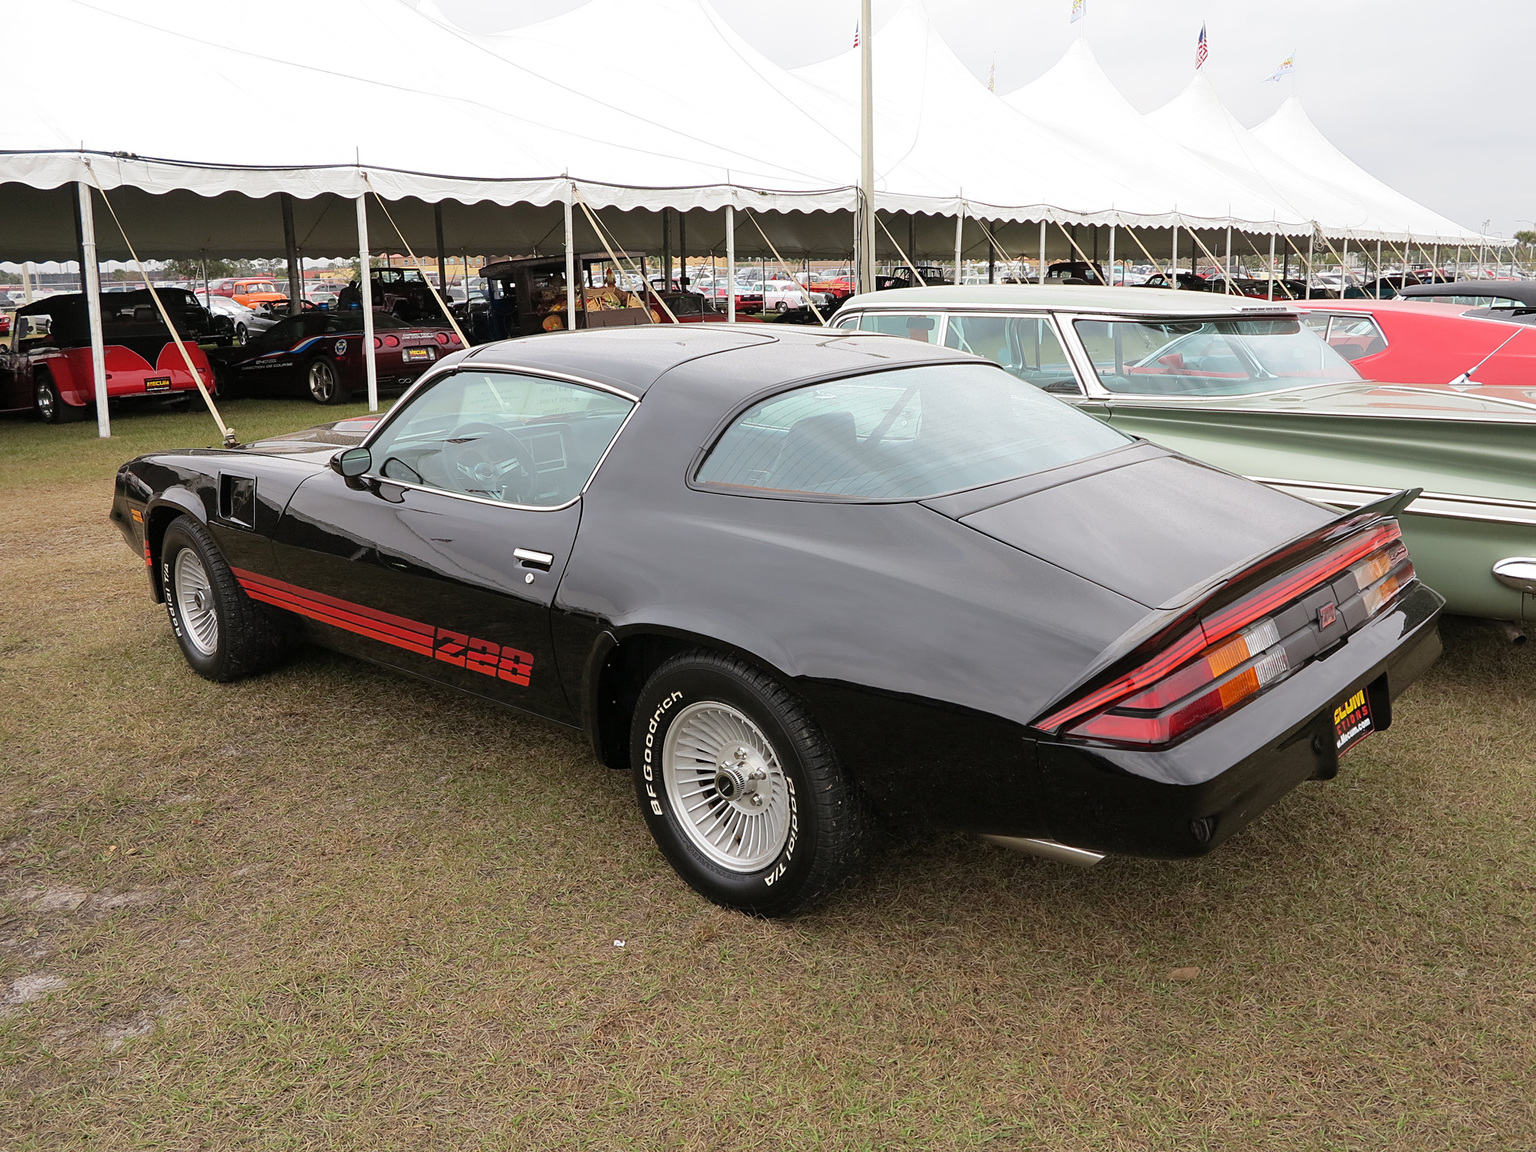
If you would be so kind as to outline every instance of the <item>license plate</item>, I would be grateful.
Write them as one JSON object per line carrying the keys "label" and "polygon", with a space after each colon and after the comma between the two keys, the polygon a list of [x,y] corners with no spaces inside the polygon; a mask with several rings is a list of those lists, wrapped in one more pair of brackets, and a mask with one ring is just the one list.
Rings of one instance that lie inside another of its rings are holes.
{"label": "license plate", "polygon": [[169,376],[157,377],[146,378],[144,382],[145,391],[148,393],[165,392],[171,389],[172,382]]}
{"label": "license plate", "polygon": [[1333,717],[1337,753],[1341,756],[1361,742],[1375,730],[1367,690],[1362,687],[1334,708]]}
{"label": "license plate", "polygon": [[404,350],[403,354],[405,361],[416,361],[425,360],[429,361],[433,359],[433,350],[425,347],[419,348],[408,348]]}

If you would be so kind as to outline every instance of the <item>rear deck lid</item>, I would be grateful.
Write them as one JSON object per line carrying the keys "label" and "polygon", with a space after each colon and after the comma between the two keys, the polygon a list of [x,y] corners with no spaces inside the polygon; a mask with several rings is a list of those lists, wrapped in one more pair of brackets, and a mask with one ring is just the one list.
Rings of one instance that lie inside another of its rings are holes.
{"label": "rear deck lid", "polygon": [[1152,608],[1171,609],[1186,603],[1215,576],[1331,521],[1334,512],[1220,470],[1171,454],[1143,455],[1127,464],[1085,474],[1077,469],[1063,481],[971,511],[936,500],[929,504],[965,525]]}

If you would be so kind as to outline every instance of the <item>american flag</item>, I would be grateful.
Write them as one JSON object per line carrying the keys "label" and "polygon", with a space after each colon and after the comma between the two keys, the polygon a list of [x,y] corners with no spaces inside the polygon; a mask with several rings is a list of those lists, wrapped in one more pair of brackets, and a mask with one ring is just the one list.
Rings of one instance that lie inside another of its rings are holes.
{"label": "american flag", "polygon": [[853,38],[853,47],[858,49],[860,42],[860,33],[858,24],[856,24],[855,31]]}
{"label": "american flag", "polygon": [[1195,67],[1197,71],[1201,68],[1208,58],[1209,53],[1206,27],[1204,22],[1200,31],[1195,58]]}

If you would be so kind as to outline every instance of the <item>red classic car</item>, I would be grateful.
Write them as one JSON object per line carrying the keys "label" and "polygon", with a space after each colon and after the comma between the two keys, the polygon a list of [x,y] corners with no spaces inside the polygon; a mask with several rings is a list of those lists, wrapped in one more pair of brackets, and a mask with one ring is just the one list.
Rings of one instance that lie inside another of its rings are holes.
{"label": "red classic car", "polygon": [[1395,300],[1352,299],[1288,303],[1367,379],[1437,387],[1477,388],[1527,403],[1536,402],[1536,326],[1467,313],[1478,310],[1471,306]]}
{"label": "red classic car", "polygon": [[[0,411],[35,411],[43,420],[55,423],[81,419],[94,399],[94,382],[86,302],[82,293],[56,295],[17,309],[12,347],[0,350]],[[160,397],[195,392],[197,386],[177,346],[146,291],[102,294],[103,327],[107,394],[113,400]],[[160,289],[161,296],[178,329],[193,364],[207,388],[214,388],[214,376],[206,356],[195,340],[206,336],[207,314],[190,293],[180,289]]]}

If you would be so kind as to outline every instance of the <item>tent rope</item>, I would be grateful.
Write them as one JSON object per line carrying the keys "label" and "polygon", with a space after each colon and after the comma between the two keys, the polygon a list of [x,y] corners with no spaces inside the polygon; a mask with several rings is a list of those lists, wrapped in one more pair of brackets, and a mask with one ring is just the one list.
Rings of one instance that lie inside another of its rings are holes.
{"label": "tent rope", "polygon": [[[807,286],[794,280],[787,264],[750,209],[743,209],[745,213],[760,233],[774,255],[781,268],[786,274],[786,279],[796,284],[804,295],[809,305],[816,316],[819,323],[826,325],[826,319],[816,304],[813,296]],[[711,253],[711,270],[713,274],[713,253]],[[763,305],[766,309],[766,297]]]}
{"label": "tent rope", "polygon": [[[469,341],[453,316],[451,310],[443,297],[427,277],[420,260],[415,254],[404,234],[390,212],[384,200],[372,186],[371,180],[365,170],[363,176],[375,198],[404,246],[414,266],[428,287],[442,312],[465,348],[469,348]],[[468,268],[466,263],[465,270],[466,305],[468,301]]]}
{"label": "tent rope", "polygon": [[928,287],[927,282],[918,271],[898,242],[876,212],[874,218],[898,252],[907,268],[912,272],[921,286]]}
{"label": "tent rope", "polygon": [[121,221],[90,163],[86,159],[86,167],[93,177],[92,182],[101,196],[118,229],[163,321],[166,325],[192,379],[220,430],[225,447],[237,447],[239,443],[232,428],[223,421],[211,394],[193,363],[185,344],[172,321],[158,292],[153,285],[149,275],[127,235]]}
{"label": "tent rope", "polygon": [[[661,295],[653,290],[632,262],[626,262],[617,255],[607,233],[587,203],[578,186],[573,181],[571,186],[576,202],[581,208],[603,246],[607,254],[614,264],[640,279],[645,294],[641,301],[652,295],[674,324],[681,323]],[[647,304],[645,309],[652,323],[658,323]],[[575,317],[572,317],[573,331]]]}

